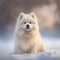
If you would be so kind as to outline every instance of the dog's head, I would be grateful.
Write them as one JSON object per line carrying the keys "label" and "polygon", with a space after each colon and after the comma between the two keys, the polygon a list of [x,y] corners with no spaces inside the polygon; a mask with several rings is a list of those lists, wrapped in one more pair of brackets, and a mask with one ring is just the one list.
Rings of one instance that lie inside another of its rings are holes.
{"label": "dog's head", "polygon": [[17,20],[17,28],[20,30],[22,30],[26,32],[29,32],[39,29],[38,24],[38,20],[35,14],[33,12],[29,14],[20,13]]}

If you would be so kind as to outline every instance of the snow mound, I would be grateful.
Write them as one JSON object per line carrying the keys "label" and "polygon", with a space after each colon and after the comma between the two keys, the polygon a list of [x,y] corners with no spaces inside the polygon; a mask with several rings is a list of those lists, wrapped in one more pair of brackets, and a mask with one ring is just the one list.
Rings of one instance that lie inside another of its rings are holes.
{"label": "snow mound", "polygon": [[55,56],[51,56],[55,54],[47,53],[42,53],[37,55],[27,54],[22,55],[18,54],[3,54],[5,55],[1,54],[0,56],[0,60],[60,60],[60,57]]}

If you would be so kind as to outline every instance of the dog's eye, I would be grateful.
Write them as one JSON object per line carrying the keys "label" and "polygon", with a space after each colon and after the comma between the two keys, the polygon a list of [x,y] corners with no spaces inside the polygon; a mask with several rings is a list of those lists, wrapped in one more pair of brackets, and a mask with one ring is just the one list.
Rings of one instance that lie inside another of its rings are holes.
{"label": "dog's eye", "polygon": [[29,22],[30,24],[32,23],[30,22]]}
{"label": "dog's eye", "polygon": [[26,22],[23,23],[26,24]]}

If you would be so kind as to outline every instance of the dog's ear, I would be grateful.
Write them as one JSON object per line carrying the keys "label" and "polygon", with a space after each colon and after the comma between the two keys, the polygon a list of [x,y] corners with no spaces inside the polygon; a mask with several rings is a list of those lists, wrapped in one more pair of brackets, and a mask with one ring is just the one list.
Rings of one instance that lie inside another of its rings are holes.
{"label": "dog's ear", "polygon": [[22,12],[18,15],[17,21],[18,23],[21,19],[22,21],[22,17],[23,18],[25,14]]}
{"label": "dog's ear", "polygon": [[35,13],[31,12],[30,15],[33,17],[31,18],[36,18],[36,17]]}
{"label": "dog's ear", "polygon": [[19,16],[20,16],[20,21],[22,19],[25,14],[22,12],[21,12]]}
{"label": "dog's ear", "polygon": [[22,21],[22,17],[23,18],[25,14],[22,12],[18,15],[17,20],[17,25],[16,26],[20,25],[18,24],[21,19]]}

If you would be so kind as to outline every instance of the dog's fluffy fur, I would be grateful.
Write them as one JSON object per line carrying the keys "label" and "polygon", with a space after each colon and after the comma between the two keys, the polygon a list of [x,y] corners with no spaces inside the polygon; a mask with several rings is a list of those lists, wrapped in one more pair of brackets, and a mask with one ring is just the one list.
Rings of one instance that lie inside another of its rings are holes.
{"label": "dog's fluffy fur", "polygon": [[[20,13],[17,19],[17,23],[15,31],[15,53],[25,54],[26,53],[35,54],[39,54],[37,53],[46,51],[45,45],[41,39],[41,37],[39,31],[38,20],[35,14],[33,12],[29,14]],[[27,25],[29,25],[29,27],[27,30]]]}

